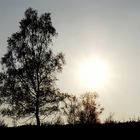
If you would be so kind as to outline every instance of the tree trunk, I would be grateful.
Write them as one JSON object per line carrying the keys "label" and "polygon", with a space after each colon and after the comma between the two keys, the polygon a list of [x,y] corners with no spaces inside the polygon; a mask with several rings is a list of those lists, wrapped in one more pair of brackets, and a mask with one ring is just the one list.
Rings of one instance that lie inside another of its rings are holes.
{"label": "tree trunk", "polygon": [[38,114],[36,112],[36,122],[37,126],[40,126],[40,119]]}
{"label": "tree trunk", "polygon": [[39,113],[39,95],[37,93],[36,106],[36,114],[35,112],[36,122],[37,126],[40,126],[40,122]]}

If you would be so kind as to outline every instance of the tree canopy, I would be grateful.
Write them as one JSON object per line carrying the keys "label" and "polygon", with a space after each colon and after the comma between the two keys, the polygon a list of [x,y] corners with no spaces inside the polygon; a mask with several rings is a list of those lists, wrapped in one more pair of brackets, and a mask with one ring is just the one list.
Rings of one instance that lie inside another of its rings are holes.
{"label": "tree canopy", "polygon": [[0,103],[5,106],[1,111],[2,115],[15,116],[17,119],[31,116],[35,117],[37,125],[40,125],[40,118],[43,114],[46,116],[54,111],[58,111],[58,103],[63,100],[64,96],[60,93],[58,89],[55,85],[55,81],[57,80],[56,75],[57,72],[61,72],[63,67],[65,63],[64,55],[62,53],[54,54],[51,48],[53,38],[58,34],[52,24],[51,17],[51,13],[45,13],[39,16],[37,11],[29,7],[25,12],[25,16],[20,22],[19,31],[11,35],[8,39],[7,53],[2,57],[1,62],[3,70],[0,74]]}

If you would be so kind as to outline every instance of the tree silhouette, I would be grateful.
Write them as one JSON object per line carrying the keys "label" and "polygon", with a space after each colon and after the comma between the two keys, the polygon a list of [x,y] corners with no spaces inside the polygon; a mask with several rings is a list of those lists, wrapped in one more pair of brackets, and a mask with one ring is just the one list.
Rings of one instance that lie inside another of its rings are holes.
{"label": "tree silhouette", "polygon": [[2,58],[1,62],[3,70],[0,74],[0,103],[6,106],[1,110],[1,114],[11,116],[9,117],[15,116],[18,118],[28,117],[32,116],[36,118],[36,122],[39,127],[40,125],[40,117],[43,115],[47,115],[53,112],[58,110],[58,105],[59,101],[62,101],[64,97],[55,86],[56,77],[56,73],[62,71],[62,67],[65,62],[63,53],[59,53],[56,55],[54,55],[50,46],[52,44],[52,40],[57,34],[55,29],[52,24],[51,19],[50,13],[45,13],[40,16],[39,17],[37,11],[32,9],[33,8],[28,8],[25,12],[25,16],[20,22],[20,30],[12,35],[8,40],[7,52]]}
{"label": "tree silhouette", "polygon": [[80,123],[89,124],[99,123],[100,121],[99,116],[103,111],[104,110],[101,106],[101,105],[96,102],[97,97],[98,97],[96,92],[91,93],[89,92],[85,93],[87,94],[82,95],[81,112],[80,110],[79,115]]}
{"label": "tree silhouette", "polygon": [[100,121],[99,116],[103,111],[104,110],[99,103],[98,104],[96,100],[97,98],[98,97],[96,92],[88,92],[86,93],[82,95],[81,94],[81,98],[79,98],[75,96],[71,95],[70,97],[70,94],[67,102],[66,101],[65,111],[64,111],[68,119],[69,120],[67,120],[69,124],[78,124],[76,123],[85,124],[92,124],[99,123]]}
{"label": "tree silhouette", "polygon": [[62,110],[62,116],[66,116],[67,120],[67,123],[70,124],[75,124],[79,123],[79,113],[81,108],[81,104],[79,100],[79,98],[74,95],[69,95],[69,97],[68,95],[66,99],[65,97],[65,101],[63,106],[61,110]]}

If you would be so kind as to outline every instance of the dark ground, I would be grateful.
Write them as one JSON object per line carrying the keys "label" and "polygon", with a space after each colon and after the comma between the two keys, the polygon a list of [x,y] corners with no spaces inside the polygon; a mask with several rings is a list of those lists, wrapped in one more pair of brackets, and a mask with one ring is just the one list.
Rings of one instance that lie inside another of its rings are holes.
{"label": "dark ground", "polygon": [[83,124],[77,125],[58,125],[42,126],[40,127],[28,125],[14,128],[10,128],[2,127],[0,129],[0,135],[3,135],[4,137],[17,138],[15,137],[26,139],[31,139],[35,138],[44,139],[78,139],[78,140],[82,138],[88,140],[98,138],[98,139],[101,138],[105,139],[108,138],[113,140],[116,139],[122,139],[122,138],[126,139],[130,139],[130,138],[134,140],[137,139],[139,140],[140,138],[140,123],[138,122],[134,122],[128,123],[130,122],[126,123],[121,123],[113,124],[115,123],[109,124],[105,124],[87,125],[81,125]]}

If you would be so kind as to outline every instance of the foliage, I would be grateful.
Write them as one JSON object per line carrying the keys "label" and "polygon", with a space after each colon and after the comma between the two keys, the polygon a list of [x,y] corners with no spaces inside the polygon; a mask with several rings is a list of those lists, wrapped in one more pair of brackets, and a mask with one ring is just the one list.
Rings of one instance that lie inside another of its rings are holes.
{"label": "foliage", "polygon": [[60,93],[58,89],[55,86],[56,77],[56,73],[62,71],[62,67],[65,62],[63,53],[59,53],[56,55],[54,55],[50,46],[52,42],[53,37],[57,35],[56,31],[52,24],[51,19],[50,13],[45,13],[40,16],[39,17],[37,11],[32,9],[33,8],[28,8],[25,12],[25,16],[20,22],[20,30],[12,35],[8,40],[7,53],[3,56],[1,62],[4,70],[0,74],[0,103],[5,105],[6,107],[1,111],[4,116],[7,115],[11,117],[16,115],[17,119],[32,116],[36,117],[37,125],[40,125],[40,118],[42,115],[46,115],[50,114],[54,111],[58,111],[58,103],[64,99],[65,95]]}
{"label": "foliage", "polygon": [[74,124],[78,123],[85,124],[93,124],[98,123],[100,122],[99,115],[103,112],[103,108],[98,104],[96,100],[97,98],[97,93],[93,92],[94,93],[88,92],[84,94],[82,94],[80,99],[72,95],[71,97],[70,95],[69,102],[66,103],[66,111],[65,111],[67,115],[68,119],[67,119],[69,124]]}
{"label": "foliage", "polygon": [[95,93],[91,93],[89,92],[85,94],[82,96],[82,99],[81,110],[79,114],[80,122],[81,123],[92,124],[101,122],[100,121],[99,116],[103,111],[104,109],[100,106],[101,105],[97,103],[96,100],[98,96],[97,97],[97,93],[93,92]]}
{"label": "foliage", "polygon": [[67,120],[68,124],[75,124],[79,123],[79,114],[81,107],[81,103],[80,103],[78,98],[76,96],[72,95],[70,95],[68,99],[68,101],[66,101],[66,105],[64,109],[65,109],[65,113],[67,116]]}

